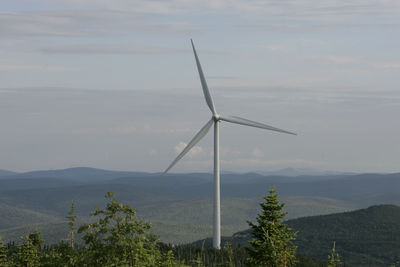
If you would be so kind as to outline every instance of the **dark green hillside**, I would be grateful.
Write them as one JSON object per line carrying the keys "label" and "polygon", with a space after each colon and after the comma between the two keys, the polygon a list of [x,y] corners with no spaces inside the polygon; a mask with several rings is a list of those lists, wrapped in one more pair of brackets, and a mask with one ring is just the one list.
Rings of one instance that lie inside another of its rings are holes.
{"label": "dark green hillside", "polygon": [[[75,210],[79,219],[84,221],[88,219],[89,212],[96,208],[104,205],[104,196],[107,191],[113,191],[119,199],[129,204],[137,210],[139,216],[155,224],[154,230],[165,242],[180,243],[185,243],[211,236],[212,232],[212,198],[177,198],[128,185],[119,185],[103,184],[101,185],[86,185],[77,187],[51,188],[1,192],[0,199],[12,206],[31,210],[33,214],[46,214],[50,217],[56,216],[59,220],[64,221],[71,204],[71,200],[75,201]],[[229,236],[248,227],[246,221],[254,218],[257,213],[259,198],[245,198],[223,197],[221,202],[222,208],[222,234]],[[288,197],[283,199],[290,214],[295,217],[307,215],[323,214],[353,209],[351,204],[332,199],[312,197]],[[13,228],[19,225],[25,225],[41,223],[44,221],[31,221],[29,217],[17,221],[22,224],[15,225],[15,221],[8,217],[3,217],[4,221],[0,223],[0,229]],[[63,237],[64,233],[59,234],[53,230],[54,237],[46,233],[47,228],[43,227],[42,233],[46,234],[46,240],[58,240]],[[19,229],[19,233],[23,233],[24,229]],[[13,233],[16,229],[11,229]]]}
{"label": "dark green hillside", "polygon": [[[115,192],[119,199],[135,208],[139,216],[145,219],[161,225],[168,225],[168,229],[176,232],[169,232],[161,228],[155,228],[162,238],[169,242],[180,243],[189,242],[212,235],[212,230],[204,225],[212,225],[212,197],[188,198],[177,197],[152,191],[148,188],[142,188],[125,184],[98,184],[96,185],[83,185],[79,186],[35,189],[3,192],[0,195],[0,201],[11,206],[57,217],[61,220],[64,220],[73,199],[75,203],[75,211],[81,220],[86,220],[90,211],[104,205],[104,195],[109,191]],[[222,230],[224,235],[231,235],[236,232],[247,228],[246,221],[254,218],[257,213],[259,198],[223,197],[221,201],[222,209]],[[283,198],[290,213],[291,218],[307,215],[324,214],[357,208],[348,203],[332,199],[313,197],[287,197]],[[9,222],[5,217],[0,229],[17,226],[13,221]],[[24,225],[40,223],[43,221],[30,221],[28,217],[27,222],[19,221]],[[195,235],[188,234],[187,236],[179,234],[197,228]]]}
{"label": "dark green hillside", "polygon": [[[287,221],[287,224],[298,233],[296,240],[298,247],[298,253],[325,261],[332,247],[333,242],[336,241],[336,250],[341,255],[347,266],[388,266],[393,263],[400,261],[400,207],[392,205],[379,205],[356,211],[319,216],[306,217]],[[233,243],[246,244],[250,234],[249,230],[237,233],[233,237]]]}
{"label": "dark green hillside", "polygon": [[104,195],[110,191],[114,192],[122,201],[135,207],[157,203],[165,203],[176,199],[169,196],[164,196],[149,190],[128,185],[102,184],[94,184],[92,185],[87,185],[68,187],[47,188],[37,189],[8,191],[0,193],[0,202],[10,205],[18,207],[46,213],[61,216],[65,216],[70,207],[71,201],[75,201],[77,214],[87,216],[95,207],[104,205]]}
{"label": "dark green hillside", "polygon": [[[20,217],[1,216],[0,229],[43,223],[43,220],[36,220],[34,214],[40,213],[45,222],[55,217],[63,222],[73,199],[76,205],[76,213],[82,221],[88,220],[88,213],[95,208],[104,206],[104,195],[109,191],[113,191],[121,202],[129,204],[137,210],[139,216],[161,226],[154,228],[164,240],[176,243],[190,242],[196,239],[204,238],[212,234],[211,228],[206,226],[212,225],[212,175],[205,173],[171,174],[162,177],[158,174],[110,171],[88,168],[74,168],[63,170],[39,171],[13,175],[12,178],[8,176],[0,178],[0,203],[15,208],[15,211],[21,212]],[[247,228],[246,220],[253,220],[257,212],[258,203],[269,187],[275,185],[288,212],[288,219],[306,216],[317,215],[348,211],[366,207],[376,203],[400,204],[400,174],[380,174],[342,175],[318,177],[297,177],[265,176],[255,173],[237,174],[227,173],[221,176],[222,233],[229,236],[233,233]],[[32,217],[25,215],[28,210],[32,213]]]}
{"label": "dark green hillside", "polygon": [[393,263],[400,260],[400,207],[391,205],[380,205],[352,212],[296,219],[287,223],[298,232],[299,253],[319,258],[327,257],[325,251],[329,251],[333,241],[336,241],[337,252],[340,251],[347,263],[358,263],[367,266],[373,264],[381,267],[383,263],[388,264]]}
{"label": "dark green hillside", "polygon": [[[206,237],[212,235],[212,224],[180,224],[176,223],[172,224],[161,222],[156,222],[150,221],[152,226],[151,232],[161,237],[161,240],[166,243],[177,244],[186,244]],[[28,226],[11,228],[3,230],[0,229],[0,235],[5,242],[14,241],[18,242],[21,241],[21,237],[26,235],[28,231],[31,232],[36,231],[41,232],[43,238],[46,244],[56,244],[67,237],[69,232],[69,227],[66,222],[59,222],[55,223],[32,224]],[[223,229],[222,234],[228,236],[233,234],[239,229],[243,229],[244,227],[240,228],[232,226],[225,226]],[[84,222],[78,222],[78,225],[82,225]]]}
{"label": "dark green hillside", "polygon": [[37,212],[30,210],[20,208],[2,203],[0,201],[0,230],[15,227],[26,226],[34,224],[42,223],[55,222],[59,221],[58,218],[53,216],[42,213]]}
{"label": "dark green hillside", "polygon": [[28,232],[40,232],[46,244],[56,244],[63,240],[66,240],[70,231],[67,222],[59,222],[55,223],[33,224],[32,225],[21,227],[10,228],[6,230],[0,230],[0,235],[4,242],[14,242],[18,243],[22,242],[21,237],[26,236]]}

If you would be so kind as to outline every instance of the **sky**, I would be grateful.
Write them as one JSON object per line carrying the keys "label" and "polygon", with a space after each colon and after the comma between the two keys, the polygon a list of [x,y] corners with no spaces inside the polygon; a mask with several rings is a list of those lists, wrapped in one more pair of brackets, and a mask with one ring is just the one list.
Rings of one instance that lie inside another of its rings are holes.
{"label": "sky", "polygon": [[[129,0],[2,0],[0,5],[0,169],[23,171],[83,166],[119,170],[162,172],[211,117],[203,95],[190,43],[193,38],[217,111],[223,115],[236,115],[298,133],[294,136],[221,122],[221,170],[234,172],[269,171],[288,167],[349,172],[400,172],[400,52],[400,0],[296,0],[201,0],[143,1]],[[211,132],[173,168],[170,172],[212,172],[213,138]]]}

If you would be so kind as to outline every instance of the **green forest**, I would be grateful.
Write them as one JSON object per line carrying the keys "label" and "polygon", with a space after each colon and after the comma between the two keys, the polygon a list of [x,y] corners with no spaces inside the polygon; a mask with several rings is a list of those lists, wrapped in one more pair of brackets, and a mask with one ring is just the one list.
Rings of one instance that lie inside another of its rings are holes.
{"label": "green forest", "polygon": [[[398,266],[400,251],[400,207],[399,180],[400,174],[376,174],[284,177],[280,176],[265,176],[254,173],[222,175],[222,250],[216,250],[211,247],[212,241],[209,237],[211,232],[212,202],[209,192],[213,182],[209,174],[172,174],[162,178],[157,174],[109,171],[87,168],[74,168],[65,170],[41,171],[0,176],[0,234],[2,240],[2,262],[8,266],[29,266],[33,262],[25,262],[23,258],[32,255],[36,265],[49,266],[97,266],[93,261],[98,250],[106,248],[112,254],[100,253],[105,257],[114,257],[110,247],[123,245],[104,237],[122,234],[114,229],[115,223],[114,218],[105,224],[100,222],[111,203],[110,195],[104,198],[105,192],[115,192],[112,198],[127,209],[115,213],[115,218],[127,218],[138,227],[128,231],[139,231],[144,255],[150,255],[160,265],[170,264],[180,266],[251,266],[248,259],[252,256],[249,250],[253,239],[251,223],[258,225],[258,217],[263,211],[261,203],[267,201],[262,197],[272,184],[279,194],[279,201],[285,204],[281,209],[284,216],[279,220],[296,234],[291,246],[296,246],[294,266],[326,266],[337,253],[343,266]],[[87,237],[89,233],[98,234],[94,240]],[[126,239],[134,246],[135,239]],[[130,265],[119,262],[117,266]],[[72,199],[74,204],[71,211]]]}
{"label": "green forest", "polygon": [[[11,242],[4,244],[0,241],[0,266],[125,266],[244,266],[332,266],[326,263],[311,259],[300,255],[296,256],[296,246],[293,242],[297,234],[282,221],[286,214],[283,210],[284,204],[280,204],[275,189],[271,189],[268,196],[264,197],[265,202],[260,203],[261,211],[255,223],[248,222],[252,229],[253,237],[246,246],[238,245],[234,247],[227,241],[221,250],[204,247],[204,242],[200,247],[194,244],[174,246],[170,244],[162,243],[157,236],[149,232],[151,224],[138,218],[133,208],[117,201],[112,192],[108,192],[106,196],[107,201],[105,209],[96,209],[90,214],[93,218],[92,222],[78,226],[74,201],[67,216],[69,228],[69,239],[52,245],[43,245],[43,240],[40,232],[27,233],[19,243]],[[77,232],[81,236],[83,243],[77,242],[76,237]]]}

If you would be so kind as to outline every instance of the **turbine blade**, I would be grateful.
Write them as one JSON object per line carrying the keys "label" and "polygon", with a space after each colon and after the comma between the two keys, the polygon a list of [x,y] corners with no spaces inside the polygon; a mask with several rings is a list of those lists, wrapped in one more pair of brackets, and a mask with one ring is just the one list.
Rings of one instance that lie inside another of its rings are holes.
{"label": "turbine blade", "polygon": [[162,176],[166,174],[185,154],[189,152],[191,148],[197,144],[208,132],[214,121],[212,119],[206,123],[206,125],[201,128],[201,129],[193,138],[187,145],[183,150],[168,167],[163,173]]}
{"label": "turbine blade", "polygon": [[216,114],[216,110],[209,90],[203,73],[201,65],[194,46],[193,40],[191,38],[191,42],[198,70],[202,87],[205,98],[208,106],[213,114],[214,115]]}
{"label": "turbine blade", "polygon": [[220,119],[224,121],[239,124],[254,127],[265,129],[278,132],[295,135],[297,135],[298,134],[288,131],[284,130],[271,126],[261,123],[253,121],[235,116],[228,116],[226,117],[220,116]]}

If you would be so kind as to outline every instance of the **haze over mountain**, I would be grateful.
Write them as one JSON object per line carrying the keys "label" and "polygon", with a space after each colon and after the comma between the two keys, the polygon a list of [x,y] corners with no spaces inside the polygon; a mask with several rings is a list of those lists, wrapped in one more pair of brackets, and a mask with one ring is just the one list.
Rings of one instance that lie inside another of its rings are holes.
{"label": "haze over mountain", "polygon": [[284,168],[273,171],[256,171],[256,174],[257,173],[268,176],[274,175],[281,176],[320,176],[322,179],[322,176],[336,175],[349,174],[356,174],[354,173],[345,172],[333,171],[321,170],[309,168],[296,168],[286,167],[288,168]]}
{"label": "haze over mountain", "polygon": [[0,177],[5,176],[13,175],[17,173],[15,172],[14,172],[6,170],[1,170],[0,168]]}
{"label": "haze over mountain", "polygon": [[[52,229],[52,234],[46,232],[46,239],[50,242],[64,238],[66,226],[59,223],[64,221],[72,200],[75,201],[77,214],[80,221],[87,221],[91,210],[105,205],[104,195],[109,191],[115,192],[116,198],[124,203],[128,203],[137,210],[139,216],[153,223],[155,232],[160,234],[163,241],[177,243],[194,241],[211,235],[212,205],[212,175],[208,173],[189,173],[160,175],[152,173],[112,171],[88,168],[73,168],[61,170],[41,171],[14,174],[0,178],[0,206],[5,214],[15,214],[4,216],[0,222],[0,234],[7,240],[22,235],[27,228],[47,229],[43,223],[50,223],[47,228]],[[354,210],[376,204],[400,204],[400,194],[397,189],[400,185],[400,174],[368,174],[346,175],[304,176],[289,177],[285,176],[266,176],[255,173],[236,174],[226,173],[221,176],[222,234],[228,236],[248,227],[246,221],[255,217],[258,211],[258,203],[272,185],[276,187],[282,201],[286,203],[286,209],[289,213],[288,219],[306,216]]]}

